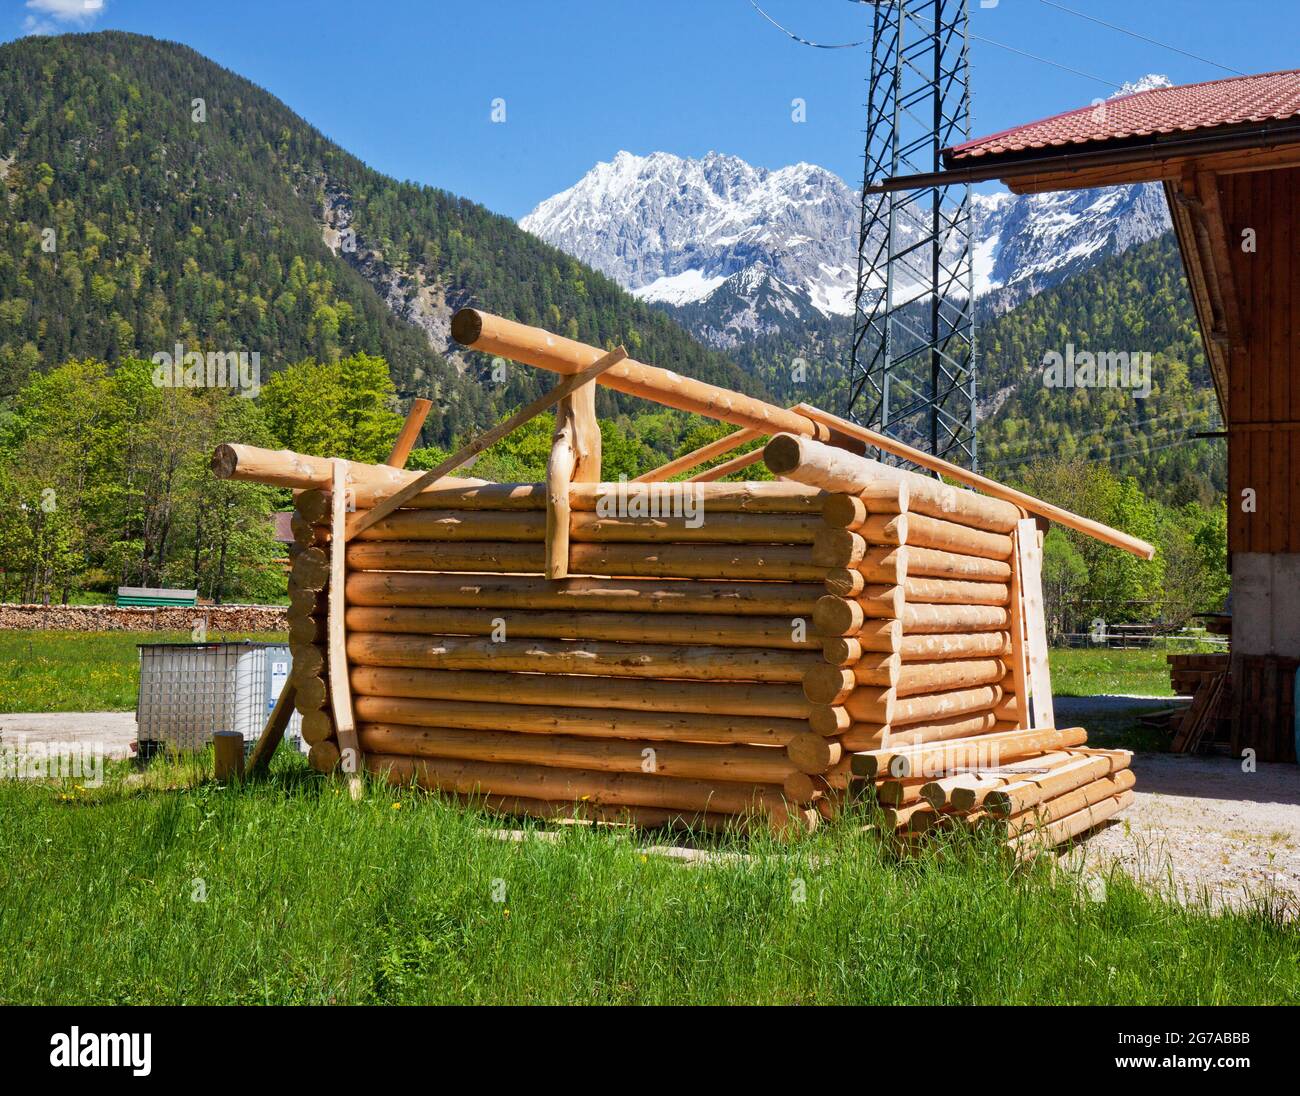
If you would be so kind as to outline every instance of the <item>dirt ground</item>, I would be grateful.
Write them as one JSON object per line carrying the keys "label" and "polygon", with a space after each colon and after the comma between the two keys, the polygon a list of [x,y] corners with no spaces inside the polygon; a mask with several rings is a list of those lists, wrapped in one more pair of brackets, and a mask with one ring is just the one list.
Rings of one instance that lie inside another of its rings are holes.
{"label": "dirt ground", "polygon": [[[1155,753],[1137,753],[1132,764],[1137,778],[1134,804],[1113,823],[1066,854],[1067,863],[1081,859],[1102,886],[1106,873],[1117,868],[1185,902],[1206,903],[1214,907],[1239,906],[1263,895],[1274,895],[1286,902],[1291,916],[1300,918],[1300,766],[1262,763],[1253,771],[1243,771],[1241,761],[1223,757],[1192,757]],[[135,738],[135,713],[0,714],[0,744],[11,748],[24,742],[101,741],[106,757],[131,757]],[[1168,699],[1104,697],[1058,700],[1058,721],[1088,725],[1088,714],[1138,705],[1168,706]]]}

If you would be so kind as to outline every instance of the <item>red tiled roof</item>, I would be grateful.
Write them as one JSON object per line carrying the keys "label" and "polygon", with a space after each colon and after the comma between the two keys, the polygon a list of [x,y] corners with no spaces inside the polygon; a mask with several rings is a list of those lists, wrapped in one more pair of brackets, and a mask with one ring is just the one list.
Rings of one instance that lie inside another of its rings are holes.
{"label": "red tiled roof", "polygon": [[946,150],[945,158],[949,166],[982,157],[1067,146],[1075,146],[1279,120],[1300,116],[1300,70],[1289,70],[1137,92],[983,137]]}

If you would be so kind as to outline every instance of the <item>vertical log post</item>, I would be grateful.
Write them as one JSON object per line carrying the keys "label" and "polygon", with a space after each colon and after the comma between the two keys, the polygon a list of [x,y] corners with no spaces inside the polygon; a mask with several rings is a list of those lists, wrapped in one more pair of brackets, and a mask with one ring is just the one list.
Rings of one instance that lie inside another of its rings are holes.
{"label": "vertical log post", "polygon": [[567,578],[569,574],[570,512],[569,489],[572,483],[599,483],[601,476],[601,436],[595,410],[595,385],[588,382],[562,398],[556,406],[556,419],[551,452],[547,468],[547,510],[545,568],[546,578],[554,580]]}
{"label": "vertical log post", "polygon": [[329,674],[329,696],[333,713],[341,763],[348,778],[349,791],[353,799],[360,798],[362,761],[353,712],[346,649],[345,613],[346,547],[344,536],[347,518],[348,483],[346,461],[335,459],[333,463],[333,480],[331,494],[331,510],[330,577],[327,595],[328,601],[327,655]]}
{"label": "vertical log post", "polygon": [[216,781],[224,783],[241,778],[244,772],[244,736],[236,731],[216,731],[213,736],[214,756],[214,777]]}

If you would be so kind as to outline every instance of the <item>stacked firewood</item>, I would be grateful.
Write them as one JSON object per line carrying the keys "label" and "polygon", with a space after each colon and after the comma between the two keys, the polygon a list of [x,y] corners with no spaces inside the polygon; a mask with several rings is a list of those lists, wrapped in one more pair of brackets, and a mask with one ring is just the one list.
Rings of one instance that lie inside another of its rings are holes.
{"label": "stacked firewood", "polygon": [[[783,783],[787,799],[834,815],[852,792],[871,794],[884,809],[885,826],[912,841],[936,826],[997,821],[1013,845],[1028,847],[1030,822],[1049,837],[1078,833],[1114,813],[1133,781],[1120,754],[1078,753],[1087,741],[1083,729],[1030,728],[1016,535],[1025,516],[1019,507],[793,435],[778,435],[766,447],[765,459],[771,471],[826,490],[822,506],[824,526],[815,539],[812,560],[826,569],[826,593],[815,606],[814,625],[823,645],[823,663],[808,668],[802,686],[811,706],[807,729],[786,748],[796,770]],[[1042,799],[1012,782],[1042,780],[1059,767],[1068,775]],[[1013,792],[993,810],[984,808],[985,796],[1008,784]],[[1078,772],[1090,774],[1083,784],[1069,783]]]}

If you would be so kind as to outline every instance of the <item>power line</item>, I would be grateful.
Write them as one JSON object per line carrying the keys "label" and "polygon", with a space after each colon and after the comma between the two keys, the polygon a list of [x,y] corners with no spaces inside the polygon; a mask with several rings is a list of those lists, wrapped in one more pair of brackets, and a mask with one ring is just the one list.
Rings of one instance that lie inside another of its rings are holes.
{"label": "power line", "polygon": [[753,0],[749,0],[751,6],[765,19],[788,37],[798,43],[815,48],[831,50],[838,49],[858,48],[867,44],[866,40],[851,43],[833,44],[825,44],[812,41],[796,35],[776,20],[765,11]]}
{"label": "power line", "polygon": [[[968,33],[969,39],[993,46],[1032,60],[1104,85],[1117,90],[1121,89],[1122,85],[1088,72],[1075,68],[1011,45],[974,33]],[[933,20],[909,11],[907,17],[918,20],[932,22]],[[871,4],[873,0],[848,0],[852,3],[863,4]]]}
{"label": "power line", "polygon": [[1122,86],[1099,76],[1051,60],[1018,48],[975,34],[971,34],[970,38],[1002,49],[1056,68],[1094,81],[1115,89],[1120,90]]}
{"label": "power line", "polygon": [[1247,75],[1238,70],[1172,45],[1168,43],[1119,26],[1083,12],[1073,9],[1053,0],[1039,0],[1039,2],[1062,11],[1097,24],[1117,32],[1171,51],[1238,76]]}

